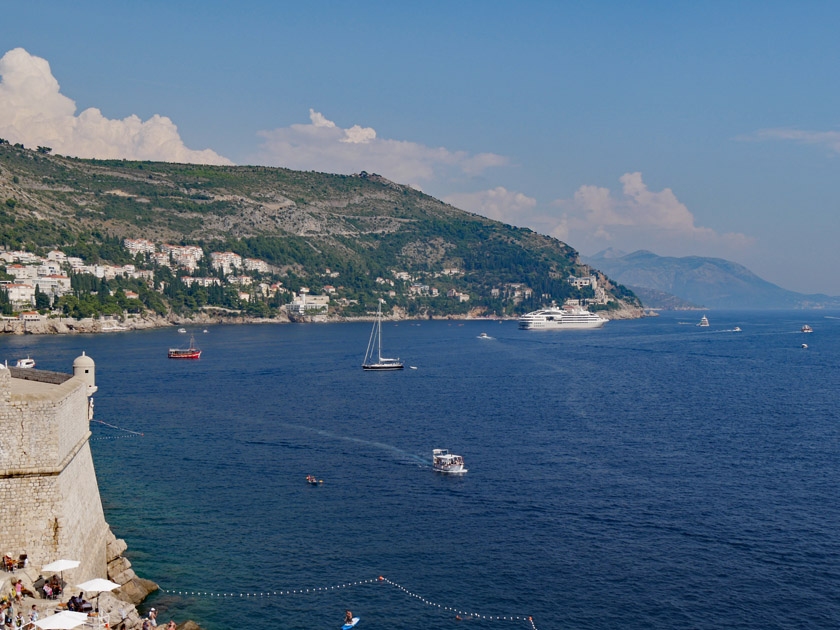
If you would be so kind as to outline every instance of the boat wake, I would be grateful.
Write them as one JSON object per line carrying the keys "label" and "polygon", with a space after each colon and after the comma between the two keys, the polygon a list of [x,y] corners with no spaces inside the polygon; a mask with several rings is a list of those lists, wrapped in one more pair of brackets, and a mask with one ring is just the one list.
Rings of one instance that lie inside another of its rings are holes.
{"label": "boat wake", "polygon": [[331,439],[354,443],[367,445],[402,456],[402,458],[414,463],[418,463],[426,465],[431,465],[430,461],[419,456],[389,444],[348,436],[344,436],[320,429],[288,423],[280,423],[284,426],[295,429],[317,434]]}

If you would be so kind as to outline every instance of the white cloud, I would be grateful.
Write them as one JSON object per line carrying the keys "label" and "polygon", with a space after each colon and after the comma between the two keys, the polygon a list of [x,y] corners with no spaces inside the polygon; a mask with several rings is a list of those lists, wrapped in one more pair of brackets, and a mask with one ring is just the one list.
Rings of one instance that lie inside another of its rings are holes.
{"label": "white cloud", "polygon": [[470,211],[495,220],[510,224],[524,225],[537,205],[537,200],[522,193],[508,190],[500,186],[493,189],[471,193],[456,193],[443,198],[444,201],[458,208]]}
{"label": "white cloud", "polygon": [[751,135],[738,137],[738,139],[747,141],[754,140],[788,140],[798,142],[802,144],[817,145],[824,146],[836,153],[840,153],[840,132],[836,131],[810,131],[787,128],[772,128],[759,130]]}
{"label": "white cloud", "polygon": [[430,147],[419,143],[381,138],[373,128],[356,125],[346,129],[339,127],[320,113],[310,109],[310,124],[294,124],[286,127],[258,132],[264,141],[256,158],[260,163],[294,169],[344,173],[352,173],[364,170],[377,173],[397,182],[415,185],[438,178],[478,175],[488,168],[508,164],[507,158],[493,153],[470,154],[464,151],[452,151],[443,147]]}
{"label": "white cloud", "polygon": [[741,233],[719,233],[710,228],[698,226],[694,216],[669,187],[657,192],[651,191],[643,181],[641,172],[624,174],[620,179],[622,190],[619,195],[606,188],[594,186],[580,186],[572,199],[560,199],[552,203],[563,212],[550,234],[583,250],[591,252],[613,244],[625,250],[647,248],[663,254],[684,255],[701,251],[707,254],[727,255],[752,245],[755,239]]}
{"label": "white cloud", "polygon": [[229,160],[210,150],[191,150],[184,146],[176,126],[168,117],[156,115],[144,122],[135,114],[121,120],[105,118],[97,108],[86,109],[77,116],[75,102],[61,93],[58,81],[53,77],[49,64],[46,60],[30,54],[21,47],[7,52],[0,60],[0,136],[13,143],[23,143],[26,147],[49,146],[58,154],[87,158],[117,158],[191,163],[232,164]]}

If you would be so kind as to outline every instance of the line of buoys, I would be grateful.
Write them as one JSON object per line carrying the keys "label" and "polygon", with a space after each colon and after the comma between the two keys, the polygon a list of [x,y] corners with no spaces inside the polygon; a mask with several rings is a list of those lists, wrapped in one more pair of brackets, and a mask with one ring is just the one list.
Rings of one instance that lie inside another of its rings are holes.
{"label": "line of buoys", "polygon": [[376,582],[379,580],[377,578],[322,587],[317,587],[287,590],[256,592],[220,592],[198,591],[184,591],[168,589],[161,589],[161,592],[186,596],[221,597],[225,598],[230,597],[238,597],[242,598],[259,597],[287,596],[294,594],[299,594],[323,592]]}
{"label": "line of buoys", "polygon": [[537,630],[531,616],[524,616],[508,615],[504,616],[496,615],[486,615],[459,609],[458,607],[446,606],[427,599],[423,596],[408,590],[403,586],[384,577],[380,576],[379,580],[391,585],[408,595],[419,600],[429,606],[453,612],[457,615],[462,615],[473,618],[485,620],[526,621],[530,624],[533,630]]}
{"label": "line of buoys", "polygon": [[102,437],[91,437],[89,441],[115,440],[118,439],[133,438],[142,437],[142,434],[128,434],[130,435],[125,435]]}
{"label": "line of buoys", "polygon": [[141,432],[135,431],[121,427],[97,419],[93,419],[90,421],[96,423],[101,424],[110,428],[139,436],[145,435]]}
{"label": "line of buoys", "polygon": [[508,621],[526,621],[533,630],[537,629],[531,616],[515,615],[486,615],[467,611],[458,607],[448,606],[429,600],[423,596],[408,590],[403,586],[381,576],[376,578],[322,587],[274,591],[252,592],[237,592],[186,591],[167,589],[159,589],[164,593],[185,596],[228,598],[232,597],[245,598],[256,598],[305,594],[311,594],[379,582],[389,584],[405,594],[418,600],[431,607],[452,612],[456,615],[485,620]]}

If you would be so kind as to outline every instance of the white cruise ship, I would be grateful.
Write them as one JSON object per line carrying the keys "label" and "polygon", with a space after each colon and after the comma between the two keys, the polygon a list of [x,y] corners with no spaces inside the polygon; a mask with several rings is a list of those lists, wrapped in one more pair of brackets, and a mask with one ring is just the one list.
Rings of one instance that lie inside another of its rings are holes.
{"label": "white cruise ship", "polygon": [[608,320],[580,307],[574,307],[570,309],[563,309],[553,306],[548,308],[531,312],[519,318],[519,328],[527,330],[579,329],[601,328]]}

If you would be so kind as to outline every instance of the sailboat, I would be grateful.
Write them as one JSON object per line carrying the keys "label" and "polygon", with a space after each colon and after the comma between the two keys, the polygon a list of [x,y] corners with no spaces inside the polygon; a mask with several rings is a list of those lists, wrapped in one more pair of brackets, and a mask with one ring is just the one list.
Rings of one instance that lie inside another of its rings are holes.
{"label": "sailboat", "polygon": [[170,348],[168,351],[168,358],[173,359],[199,359],[202,351],[195,347],[194,336],[191,335],[189,348],[182,349],[174,348]]}
{"label": "sailboat", "polygon": [[373,326],[365,356],[362,366],[364,370],[401,370],[405,367],[399,359],[382,357],[381,352],[381,301],[378,302],[377,316]]}

